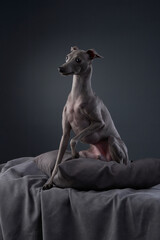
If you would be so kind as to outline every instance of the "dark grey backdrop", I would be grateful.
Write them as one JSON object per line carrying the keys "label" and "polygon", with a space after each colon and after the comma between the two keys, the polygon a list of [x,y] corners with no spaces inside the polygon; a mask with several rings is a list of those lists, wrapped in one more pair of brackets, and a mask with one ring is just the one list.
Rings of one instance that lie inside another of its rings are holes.
{"label": "dark grey backdrop", "polygon": [[30,1],[6,1],[0,2],[0,44],[1,48],[0,89],[0,152],[0,162],[23,156],[34,156],[43,152],[58,148],[61,134],[61,113],[66,99],[71,87],[71,77],[64,78],[58,74],[57,67],[64,62],[64,58],[72,45],[76,45],[83,49],[95,48],[99,54],[104,56],[103,60],[98,59],[93,62],[94,68],[92,83],[94,90],[104,101],[111,113],[114,121],[122,137],[128,146],[130,158],[134,159],[148,157],[160,157],[160,142],[159,138],[160,130],[160,66],[160,8],[159,1],[152,0],[148,1],[137,0],[83,1],[48,0]]}

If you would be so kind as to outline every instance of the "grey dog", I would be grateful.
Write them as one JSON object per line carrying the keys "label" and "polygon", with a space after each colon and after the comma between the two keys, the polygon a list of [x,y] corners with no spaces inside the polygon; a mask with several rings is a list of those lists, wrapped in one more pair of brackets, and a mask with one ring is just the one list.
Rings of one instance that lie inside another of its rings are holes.
{"label": "grey dog", "polygon": [[[69,142],[71,129],[75,133],[75,137],[72,138],[70,142],[71,152],[73,158],[82,157],[99,159],[105,161],[115,161],[119,163],[128,164],[129,162],[127,147],[122,140],[114,124],[110,114],[107,108],[99,97],[95,95],[93,91],[91,86],[92,66],[92,60],[96,58],[103,58],[95,50],[91,49],[86,51],[82,50],[75,46],[71,47],[71,51],[66,57],[66,62],[61,66],[58,69],[61,74],[66,76],[69,75],[73,75],[73,79],[72,88],[67,100],[63,110],[62,121],[62,126],[63,134],[61,139],[58,153],[55,165],[51,176],[42,189],[50,189],[53,185],[53,181],[54,177],[57,172],[58,163],[60,164]],[[90,144],[90,148],[88,150],[80,151],[79,154],[76,150],[76,146],[79,141],[85,143]]]}

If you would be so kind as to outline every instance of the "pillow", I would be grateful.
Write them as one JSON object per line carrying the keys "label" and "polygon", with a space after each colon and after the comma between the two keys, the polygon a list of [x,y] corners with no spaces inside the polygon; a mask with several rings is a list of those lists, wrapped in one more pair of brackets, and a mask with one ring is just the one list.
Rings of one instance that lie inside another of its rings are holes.
{"label": "pillow", "polygon": [[[142,159],[134,161],[127,165],[119,164],[114,161],[107,162],[99,160],[94,159],[84,158],[72,159],[71,154],[68,150],[64,155],[61,163],[58,167],[58,171],[53,181],[53,182],[57,187],[66,188],[74,188],[82,190],[102,190],[118,188],[136,188],[134,189],[148,188],[160,183],[160,159]],[[54,150],[37,156],[34,160],[38,167],[45,173],[50,177],[55,163],[58,152],[58,150]]]}
{"label": "pillow", "polygon": [[101,190],[119,188],[136,188],[134,189],[148,188],[160,183],[160,159],[145,159],[137,160],[132,162],[128,165],[123,165],[113,161],[105,162],[100,160],[79,158],[80,159],[73,159],[69,161],[61,163],[58,169],[58,173],[54,179],[54,184],[59,187],[70,187],[79,189],[84,190]]}
{"label": "pillow", "polygon": [[[51,151],[44,153],[40,155],[39,155],[33,159],[34,161],[37,165],[40,170],[46,174],[46,175],[51,176],[52,171],[54,167],[58,152],[58,150],[55,150]],[[63,157],[62,162],[66,161],[70,159],[72,159],[71,154],[69,151],[66,151]]]}

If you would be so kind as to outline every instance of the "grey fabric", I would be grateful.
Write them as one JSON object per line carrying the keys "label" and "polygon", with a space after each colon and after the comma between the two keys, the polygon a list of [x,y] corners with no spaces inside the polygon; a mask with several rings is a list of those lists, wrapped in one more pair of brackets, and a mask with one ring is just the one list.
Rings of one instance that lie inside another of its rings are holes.
{"label": "grey fabric", "polygon": [[160,183],[160,159],[145,159],[137,160],[133,162],[128,165],[119,164],[114,161],[106,162],[99,160],[79,158],[80,159],[74,159],[63,163],[59,165],[59,170],[57,175],[54,180],[54,185],[61,187],[70,187],[79,189],[84,190],[101,190],[117,188],[126,188],[128,187],[138,189],[151,187],[155,185]]}
{"label": "grey fabric", "polygon": [[42,187],[48,177],[38,169],[32,158],[23,158],[9,161],[2,169],[0,176],[0,240],[80,240],[136,240],[160,240],[160,184],[148,189],[135,190],[130,188],[122,189],[114,189],[106,191],[96,191],[92,190],[84,191],[68,188],[63,189],[55,187],[46,191],[42,191]]}
{"label": "grey fabric", "polygon": [[[52,171],[55,164],[56,158],[57,158],[58,150],[52,150],[54,151],[50,151],[37,156],[37,157],[34,158],[34,160],[38,167],[40,169],[49,176],[51,176]],[[69,151],[66,151],[63,157],[62,162],[72,159],[71,154]]]}
{"label": "grey fabric", "polygon": [[4,165],[1,171],[0,176],[0,227],[2,234],[3,238],[0,238],[0,240],[7,240],[36,239],[42,240],[41,227],[41,213],[40,196],[39,191],[42,183],[46,181],[46,177],[37,167],[33,162],[32,158],[21,158],[10,161]]}
{"label": "grey fabric", "polygon": [[[70,152],[66,152],[63,158],[62,162],[59,166],[58,173],[55,177],[54,182],[55,185],[62,188],[69,187],[75,188],[83,190],[100,190],[118,188],[124,188],[129,187],[137,189],[151,187],[159,183],[160,183],[160,159],[142,159],[131,162],[129,165],[119,164],[115,161],[107,162],[99,160],[93,159],[82,158],[76,159],[72,159]],[[50,176],[57,156],[58,150],[57,150],[42,154],[34,159],[39,168],[49,176]]]}

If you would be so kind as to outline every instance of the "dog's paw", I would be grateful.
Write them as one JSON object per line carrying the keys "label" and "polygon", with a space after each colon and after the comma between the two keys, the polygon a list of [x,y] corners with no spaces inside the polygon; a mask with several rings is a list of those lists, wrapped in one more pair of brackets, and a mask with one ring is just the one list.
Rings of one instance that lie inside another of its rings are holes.
{"label": "dog's paw", "polygon": [[75,158],[79,158],[80,156],[78,152],[76,152],[73,154],[72,155],[73,160]]}
{"label": "dog's paw", "polygon": [[43,190],[47,190],[52,188],[53,187],[53,183],[54,182],[50,181],[50,178],[49,181],[46,182],[42,188]]}
{"label": "dog's paw", "polygon": [[108,160],[102,155],[97,155],[97,159],[99,160],[106,161]]}

